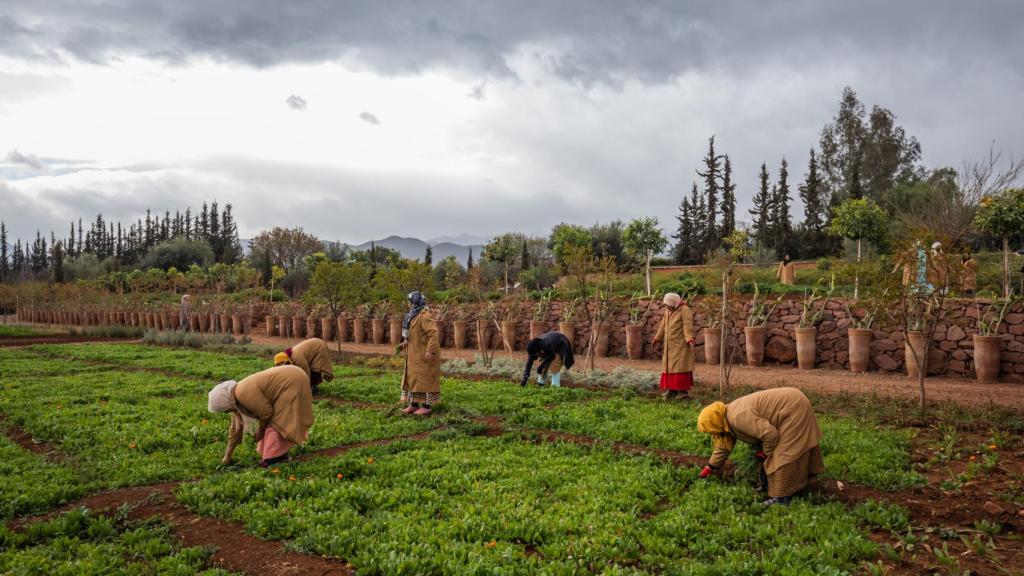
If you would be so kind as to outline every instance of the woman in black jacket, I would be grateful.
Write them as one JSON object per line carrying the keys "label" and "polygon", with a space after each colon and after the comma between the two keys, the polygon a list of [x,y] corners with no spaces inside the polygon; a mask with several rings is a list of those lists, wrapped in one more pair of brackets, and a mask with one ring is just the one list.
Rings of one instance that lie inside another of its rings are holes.
{"label": "woman in black jacket", "polygon": [[547,374],[551,373],[551,386],[559,387],[562,366],[567,370],[573,366],[574,360],[572,345],[568,338],[560,332],[552,330],[528,342],[526,348],[528,355],[525,371],[520,386],[525,386],[529,378],[534,363],[539,357],[541,361],[537,369],[537,381],[539,385],[544,385]]}

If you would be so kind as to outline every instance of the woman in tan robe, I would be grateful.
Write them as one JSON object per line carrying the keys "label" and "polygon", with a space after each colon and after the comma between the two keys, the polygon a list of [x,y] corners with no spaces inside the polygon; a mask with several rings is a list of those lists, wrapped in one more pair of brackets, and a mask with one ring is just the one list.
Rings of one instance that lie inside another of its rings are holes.
{"label": "woman in tan robe", "polygon": [[977,271],[978,265],[972,254],[968,251],[963,255],[961,266],[961,283],[962,295],[966,297],[973,298],[975,294],[977,283]]}
{"label": "woman in tan robe", "polygon": [[432,408],[440,399],[440,366],[441,362],[437,326],[430,312],[426,307],[426,299],[418,290],[408,294],[410,308],[404,319],[402,332],[403,340],[400,346],[405,352],[406,360],[401,386],[401,402],[407,404],[402,413],[426,417],[432,413]]}
{"label": "woman in tan robe", "polygon": [[768,499],[765,504],[787,504],[792,495],[805,488],[809,479],[823,472],[825,468],[819,444],[823,435],[818,425],[812,406],[804,394],[796,388],[777,388],[757,392],[737,399],[727,405],[721,402],[716,402],[704,408],[698,418],[698,431],[712,435],[714,451],[700,475],[704,479],[724,465],[738,439],[754,446],[767,480]]}
{"label": "woman in tan robe", "polygon": [[785,254],[782,262],[781,262],[777,271],[777,278],[781,284],[788,285],[795,285],[795,265],[790,258],[789,254]]}
{"label": "woman in tan robe", "polygon": [[242,442],[244,432],[251,432],[257,440],[257,450],[261,457],[261,466],[265,467],[288,459],[288,453],[292,446],[306,442],[308,432],[314,422],[311,390],[305,373],[296,366],[286,365],[268,369],[249,376],[239,382],[231,381],[223,382],[211,390],[208,396],[208,408],[210,412],[231,412],[231,420],[228,433],[228,443],[222,463],[230,464],[235,448]]}
{"label": "woman in tan robe", "polygon": [[315,394],[321,382],[333,380],[333,368],[328,347],[322,339],[316,338],[310,338],[285,351],[275,356],[275,366],[290,363],[302,369],[309,379],[312,390]]}
{"label": "woman in tan robe", "polygon": [[662,355],[662,372],[659,387],[664,391],[662,398],[670,401],[681,392],[683,398],[688,398],[688,392],[693,384],[694,356],[693,349],[695,338],[693,323],[693,313],[679,294],[667,293],[663,299],[666,309],[652,344],[664,339]]}

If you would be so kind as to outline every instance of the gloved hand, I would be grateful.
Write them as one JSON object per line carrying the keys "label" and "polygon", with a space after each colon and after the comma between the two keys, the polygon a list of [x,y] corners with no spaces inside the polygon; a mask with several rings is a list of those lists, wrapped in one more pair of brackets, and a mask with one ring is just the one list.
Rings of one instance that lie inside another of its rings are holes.
{"label": "gloved hand", "polygon": [[706,465],[702,470],[699,475],[700,479],[705,479],[711,475],[713,471],[711,467]]}
{"label": "gloved hand", "polygon": [[763,451],[759,450],[760,451],[755,452],[755,456],[760,460],[765,460],[767,459],[767,455]]}
{"label": "gloved hand", "polygon": [[691,340],[693,339],[687,341],[687,344],[692,347],[693,346],[695,345],[695,340]]}

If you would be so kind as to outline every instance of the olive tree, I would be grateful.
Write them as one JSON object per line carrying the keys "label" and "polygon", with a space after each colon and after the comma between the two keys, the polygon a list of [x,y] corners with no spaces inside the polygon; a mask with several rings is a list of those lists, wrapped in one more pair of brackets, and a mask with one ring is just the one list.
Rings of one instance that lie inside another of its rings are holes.
{"label": "olive tree", "polygon": [[[857,249],[857,264],[861,262],[863,240],[878,241],[884,238],[884,232],[887,226],[888,216],[884,209],[869,198],[852,198],[844,201],[834,209],[832,222],[828,231],[833,235],[856,241]],[[855,278],[854,298],[858,298],[859,276],[859,270]]]}
{"label": "olive tree", "polygon": [[651,295],[651,285],[650,266],[653,255],[662,251],[666,248],[668,241],[658,226],[659,222],[656,217],[647,217],[632,220],[624,231],[623,238],[627,251],[644,259],[645,267],[645,285],[647,297]]}
{"label": "olive tree", "polygon": [[1021,234],[1024,229],[1024,188],[1007,189],[998,195],[984,197],[981,201],[981,206],[976,215],[974,222],[979,229],[1001,238],[1003,247],[1003,286],[1004,298],[1009,298],[1011,289],[1009,258],[1009,244],[1011,236]]}

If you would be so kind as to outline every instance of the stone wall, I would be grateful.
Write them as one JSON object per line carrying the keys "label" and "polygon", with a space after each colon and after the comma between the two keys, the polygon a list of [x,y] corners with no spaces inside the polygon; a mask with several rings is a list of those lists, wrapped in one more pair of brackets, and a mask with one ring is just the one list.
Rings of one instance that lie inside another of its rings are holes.
{"label": "stone wall", "polygon": [[[977,332],[978,304],[970,300],[949,300],[945,319],[936,329],[928,363],[930,375],[973,378],[973,334]],[[850,322],[842,301],[832,301],[828,306],[818,327],[816,368],[849,370],[847,332]],[[770,317],[766,327],[765,363],[796,365],[795,330],[801,309],[798,298],[782,301]],[[1024,382],[1024,303],[1017,303],[1000,329],[1003,339],[1001,351],[1003,381]],[[876,324],[872,341],[870,371],[904,373],[904,333],[897,328]],[[626,357],[625,327],[629,320],[627,312],[621,312],[611,321],[610,356]],[[660,306],[643,325],[643,358],[658,358],[661,352],[661,345],[652,346],[650,342],[657,329],[662,313]],[[591,331],[586,319],[578,316],[573,323],[576,329],[575,348],[582,354]],[[695,311],[696,353],[698,362],[704,362],[703,315]],[[544,325],[546,330],[557,330],[564,302],[553,302]],[[516,350],[523,350],[529,334],[529,316],[517,320]],[[733,342],[738,343],[736,362],[743,363],[745,355],[742,325],[731,330]],[[475,348],[477,340],[475,325],[471,322],[468,329],[469,347]],[[443,346],[453,346],[453,333],[447,321]],[[491,326],[492,345],[500,346],[500,340]]]}

